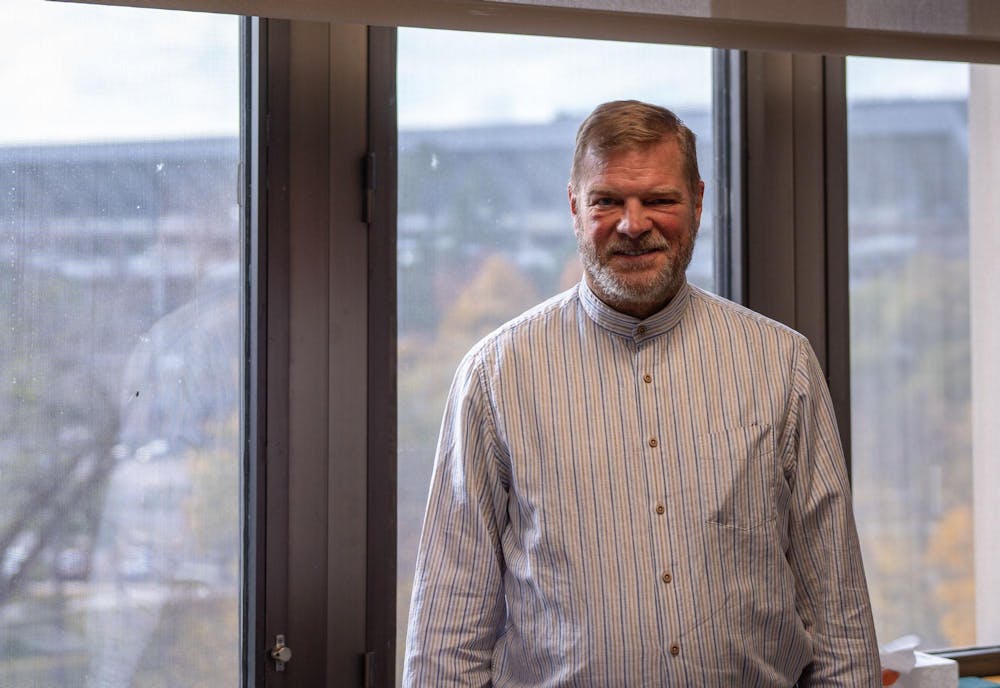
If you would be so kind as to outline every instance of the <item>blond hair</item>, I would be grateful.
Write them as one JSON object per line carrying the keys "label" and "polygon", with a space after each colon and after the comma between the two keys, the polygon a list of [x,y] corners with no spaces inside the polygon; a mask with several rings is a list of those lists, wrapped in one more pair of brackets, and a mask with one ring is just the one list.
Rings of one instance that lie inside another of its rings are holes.
{"label": "blond hair", "polygon": [[591,153],[602,159],[610,153],[637,148],[642,148],[673,139],[678,145],[684,160],[684,172],[691,191],[695,193],[701,180],[698,168],[696,149],[696,136],[675,114],[668,109],[634,100],[608,102],[597,106],[581,125],[576,136],[576,144],[569,183],[575,191],[580,181],[586,156]]}

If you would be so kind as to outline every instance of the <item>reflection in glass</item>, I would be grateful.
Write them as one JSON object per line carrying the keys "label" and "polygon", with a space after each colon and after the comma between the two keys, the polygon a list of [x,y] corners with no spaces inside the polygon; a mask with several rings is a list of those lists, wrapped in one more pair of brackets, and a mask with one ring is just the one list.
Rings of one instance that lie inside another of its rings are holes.
{"label": "reflection in glass", "polygon": [[708,186],[700,233],[688,277],[710,290],[714,285],[713,238],[716,232],[713,192],[711,49],[417,30],[399,30],[398,328],[399,480],[397,632],[398,656],[402,655],[417,545],[445,394],[460,358],[480,337],[541,300],[577,283],[581,274],[567,201],[566,188],[577,126],[594,106],[609,99],[634,98],[669,106],[697,133],[700,170]]}
{"label": "reflection in glass", "polygon": [[[64,61],[65,69],[41,69],[33,91],[49,91],[61,107],[58,127],[44,108],[32,113],[32,96],[17,105],[25,125],[0,134],[0,487],[0,681],[4,687],[234,686],[239,684],[240,514],[239,492],[240,324],[240,230],[235,196],[238,155],[238,18],[17,2],[5,6],[5,25],[17,27],[0,44],[8,64],[37,59],[39,64]],[[201,106],[188,89],[199,90],[207,74],[217,75],[216,93]],[[65,86],[80,64],[87,64],[87,90]],[[224,119],[208,101],[229,96]],[[0,84],[11,93],[14,74],[0,70]]]}

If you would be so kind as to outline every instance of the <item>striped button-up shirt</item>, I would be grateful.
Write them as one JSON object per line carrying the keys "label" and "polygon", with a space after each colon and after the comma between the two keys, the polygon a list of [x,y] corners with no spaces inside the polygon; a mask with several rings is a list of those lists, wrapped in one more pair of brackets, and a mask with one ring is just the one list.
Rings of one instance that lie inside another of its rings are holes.
{"label": "striped button-up shirt", "polygon": [[709,686],[880,686],[877,648],[839,438],[825,380],[807,340],[793,330],[687,284],[664,309],[643,321],[612,310],[582,283],[499,328],[467,354],[453,382],[443,422],[414,581],[404,680],[406,686],[590,687]]}

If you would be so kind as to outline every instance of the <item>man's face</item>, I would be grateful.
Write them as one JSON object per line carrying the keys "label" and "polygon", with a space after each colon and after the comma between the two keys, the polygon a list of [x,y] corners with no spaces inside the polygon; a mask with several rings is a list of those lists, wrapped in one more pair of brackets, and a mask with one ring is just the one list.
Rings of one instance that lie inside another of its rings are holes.
{"label": "man's face", "polygon": [[672,138],[644,147],[612,152],[602,158],[591,152],[585,156],[577,189],[569,188],[569,199],[579,251],[589,286],[600,299],[620,312],[643,318],[662,308],[682,285],[700,222],[704,185],[700,181],[696,190],[690,189],[684,171],[684,160],[678,145]]}

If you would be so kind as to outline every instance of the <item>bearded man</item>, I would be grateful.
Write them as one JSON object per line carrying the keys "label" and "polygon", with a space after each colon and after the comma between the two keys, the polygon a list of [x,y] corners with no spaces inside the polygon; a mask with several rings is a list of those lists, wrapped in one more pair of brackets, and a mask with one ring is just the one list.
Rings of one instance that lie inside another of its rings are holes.
{"label": "bearded man", "polygon": [[580,284],[507,323],[472,348],[457,372],[445,411],[414,581],[404,674],[404,686],[591,687],[710,686],[879,686],[878,654],[842,452],[825,378],[805,337],[778,323],[697,288],[685,280],[700,220],[704,187],[698,172],[694,135],[670,110],[634,101],[601,104],[580,126],[570,179],[569,204],[585,275]]}

